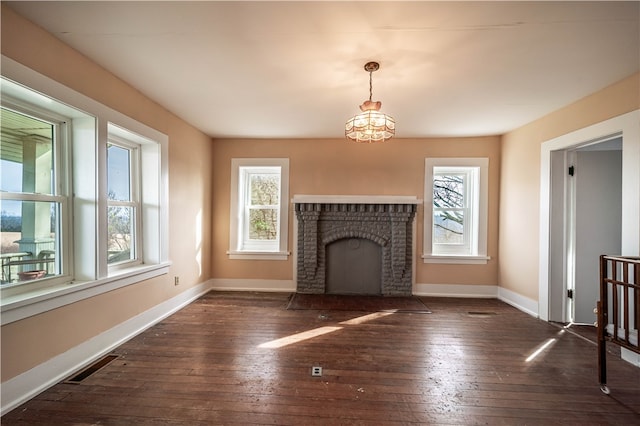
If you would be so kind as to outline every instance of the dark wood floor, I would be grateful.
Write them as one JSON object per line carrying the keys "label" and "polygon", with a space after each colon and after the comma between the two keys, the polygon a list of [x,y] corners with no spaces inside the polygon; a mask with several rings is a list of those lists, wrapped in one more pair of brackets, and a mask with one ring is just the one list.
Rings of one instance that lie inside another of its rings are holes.
{"label": "dark wood floor", "polygon": [[[640,425],[640,370],[619,359],[609,358],[610,397],[600,392],[597,380],[595,344],[582,336],[536,319],[496,300],[421,298],[432,313],[382,313],[374,316],[364,312],[301,310],[286,310],[288,294],[210,293],[113,351],[119,357],[78,384],[61,383],[2,417],[2,424],[198,425],[225,424],[289,424],[293,425],[386,424],[613,425]],[[534,359],[526,361],[543,343],[553,342]],[[322,377],[311,377],[311,366],[323,367]]]}

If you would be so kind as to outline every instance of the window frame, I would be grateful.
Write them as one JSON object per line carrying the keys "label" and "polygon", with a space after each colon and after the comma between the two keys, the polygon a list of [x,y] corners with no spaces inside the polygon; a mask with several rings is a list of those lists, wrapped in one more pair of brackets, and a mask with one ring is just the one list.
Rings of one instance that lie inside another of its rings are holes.
{"label": "window frame", "polygon": [[[469,158],[440,158],[432,157],[425,160],[424,203],[423,243],[423,253],[422,258],[425,263],[486,264],[490,258],[487,254],[488,188],[488,175],[489,159],[485,157]],[[469,220],[465,220],[463,225],[466,241],[462,244],[457,245],[437,244],[433,242],[434,211],[433,196],[434,177],[440,174],[463,174],[468,181],[464,188],[467,201],[471,203],[468,207]]]}
{"label": "window frame", "polygon": [[[265,166],[256,167],[248,166],[240,166],[239,170],[240,176],[239,175],[240,183],[238,188],[242,190],[242,194],[238,197],[243,201],[238,205],[242,212],[241,238],[239,238],[239,250],[244,251],[253,251],[268,252],[279,251],[280,229],[281,218],[279,213],[281,204],[281,176],[282,172],[281,167]],[[264,210],[262,209],[277,210],[277,234],[275,240],[256,240],[250,238],[250,219],[252,210]],[[253,176],[277,175],[278,183],[279,199],[277,204],[262,205],[260,204],[253,204],[251,200],[252,178]]]}
{"label": "window frame", "polygon": [[3,94],[0,106],[19,114],[24,115],[54,126],[52,145],[53,152],[52,171],[54,183],[51,194],[32,192],[0,192],[0,198],[9,201],[26,201],[55,203],[59,205],[57,212],[59,218],[56,222],[56,258],[55,267],[57,274],[53,276],[34,280],[3,284],[3,288],[15,292],[15,288],[28,288],[32,291],[36,291],[51,285],[61,284],[68,280],[72,273],[72,269],[69,260],[69,254],[72,243],[70,200],[71,189],[69,179],[62,171],[70,165],[69,150],[69,128],[70,118],[58,112],[33,105],[10,95]]}
{"label": "window frame", "polygon": [[140,183],[142,179],[141,175],[140,158],[140,145],[128,139],[109,133],[107,145],[107,156],[109,146],[112,145],[129,151],[129,201],[117,200],[110,200],[107,195],[107,210],[111,207],[129,207],[133,209],[133,213],[131,245],[133,248],[133,258],[111,264],[107,262],[110,272],[129,267],[138,265],[142,263],[144,248],[144,244],[141,244],[143,232]]}
{"label": "window frame", "polygon": [[[168,136],[59,83],[7,57],[2,55],[0,87],[3,105],[7,97],[17,99],[30,107],[44,109],[70,118],[68,125],[70,139],[67,151],[63,155],[73,159],[68,166],[66,177],[71,200],[68,207],[70,220],[69,231],[73,243],[62,256],[69,262],[69,275],[61,283],[43,279],[37,286],[25,285],[0,288],[0,308],[2,325],[16,321],[168,273],[170,265],[168,246],[169,225],[168,198]],[[108,267],[106,255],[107,219],[106,149],[109,133],[127,138],[140,145],[142,223],[144,228],[144,255],[141,263],[115,270]]]}
{"label": "window frame", "polygon": [[[477,243],[476,231],[478,224],[478,205],[477,200],[478,194],[477,187],[479,176],[479,167],[455,167],[433,166],[432,171],[433,178],[432,193],[435,183],[436,176],[461,176],[463,184],[463,192],[462,196],[463,202],[461,207],[450,208],[432,206],[432,253],[435,255],[474,255],[477,251]],[[447,211],[461,211],[463,219],[462,230],[463,228],[463,238],[462,243],[438,243],[434,241],[433,229],[436,213]]]}
{"label": "window frame", "polygon": [[[230,259],[286,260],[290,254],[288,250],[289,182],[289,158],[231,158],[230,225],[229,249],[227,253]],[[278,232],[277,243],[257,243],[252,240],[249,244],[245,236],[248,231],[248,212],[245,208],[248,197],[249,179],[250,174],[271,173],[276,169],[280,169],[280,186],[278,216]]]}

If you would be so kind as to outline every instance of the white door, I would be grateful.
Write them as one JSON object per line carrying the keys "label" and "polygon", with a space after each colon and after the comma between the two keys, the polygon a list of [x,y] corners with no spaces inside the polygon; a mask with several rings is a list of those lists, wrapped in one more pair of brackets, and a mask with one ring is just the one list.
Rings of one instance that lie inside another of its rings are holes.
{"label": "white door", "polygon": [[[599,298],[599,255],[604,254],[620,255],[622,242],[622,150],[607,150],[611,145],[605,143],[576,150],[574,176],[574,215],[573,256],[569,255],[569,264],[573,260],[574,264],[569,266],[569,270],[573,269],[573,323],[594,323],[596,317],[593,311]],[[568,283],[570,290],[572,283]]]}

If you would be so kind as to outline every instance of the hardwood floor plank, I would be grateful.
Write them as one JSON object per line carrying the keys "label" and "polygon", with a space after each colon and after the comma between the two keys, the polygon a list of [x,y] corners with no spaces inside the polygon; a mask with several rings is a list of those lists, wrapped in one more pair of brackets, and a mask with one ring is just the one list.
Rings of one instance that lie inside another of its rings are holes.
{"label": "hardwood floor plank", "polygon": [[[422,298],[432,314],[400,313],[373,315],[368,312],[332,311],[287,311],[288,294],[234,293],[210,293],[112,351],[119,357],[78,384],[60,383],[2,417],[2,425],[50,424],[52,418],[59,424],[145,425],[275,424],[308,425],[347,424],[384,425],[431,424],[471,425],[640,424],[640,370],[619,359],[610,359],[608,374],[612,395],[601,394],[597,382],[596,347],[587,337],[590,330],[582,330],[580,335],[535,319],[499,301],[490,299]],[[323,377],[311,377],[311,366],[323,366]],[[294,339],[279,347],[260,346],[287,338]],[[526,359],[546,342],[550,345],[531,361]],[[329,331],[309,338],[309,331]]]}

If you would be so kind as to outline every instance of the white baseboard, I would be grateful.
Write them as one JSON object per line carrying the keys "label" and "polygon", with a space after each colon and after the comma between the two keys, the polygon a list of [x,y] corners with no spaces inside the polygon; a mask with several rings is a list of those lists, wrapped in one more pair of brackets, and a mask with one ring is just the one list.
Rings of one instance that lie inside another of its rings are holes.
{"label": "white baseboard", "polygon": [[498,291],[498,298],[508,304],[538,319],[538,302],[507,289],[499,286]]}
{"label": "white baseboard", "polygon": [[219,291],[245,291],[268,292],[296,292],[296,283],[292,280],[275,280],[253,279],[211,279],[211,289]]}
{"label": "white baseboard", "polygon": [[211,282],[207,281],[196,286],[108,330],[47,361],[17,376],[2,383],[0,391],[1,399],[0,415],[4,414],[30,399],[81,369],[89,365],[115,348],[158,322],[162,320],[211,290]]}
{"label": "white baseboard", "polygon": [[417,296],[449,297],[466,298],[496,298],[498,294],[498,287],[491,285],[470,285],[448,284],[415,284],[413,288],[413,294]]}
{"label": "white baseboard", "polygon": [[468,285],[446,284],[415,284],[413,294],[417,296],[449,297],[468,298],[496,298],[534,317],[538,318],[538,302],[501,287],[489,285]]}

